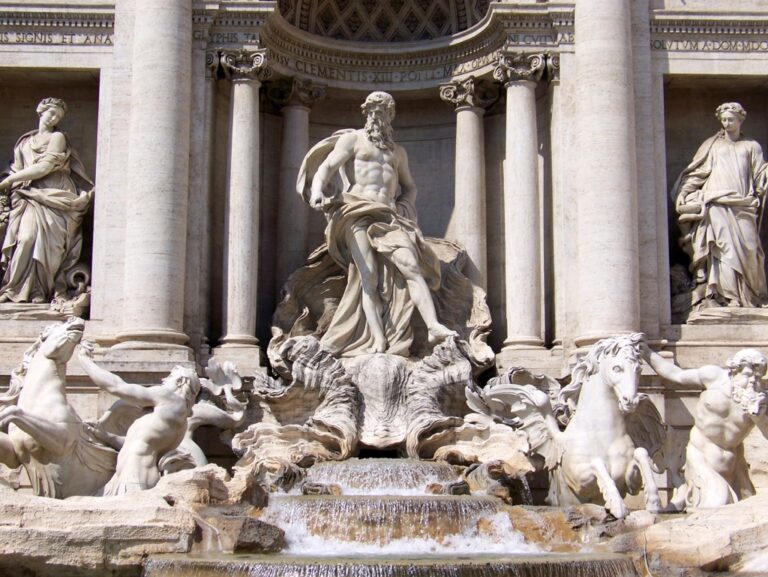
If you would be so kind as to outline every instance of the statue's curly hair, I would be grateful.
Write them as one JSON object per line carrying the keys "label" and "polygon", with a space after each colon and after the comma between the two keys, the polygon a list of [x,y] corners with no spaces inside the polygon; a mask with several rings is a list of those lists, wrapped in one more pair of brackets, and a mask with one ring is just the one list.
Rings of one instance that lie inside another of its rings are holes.
{"label": "statue's curly hair", "polygon": [[383,106],[387,112],[391,121],[395,116],[395,100],[390,94],[382,91],[376,91],[369,94],[361,106],[362,111],[364,115],[367,115],[370,108],[375,105]]}
{"label": "statue's curly hair", "polygon": [[37,114],[41,115],[47,110],[55,107],[61,109],[65,115],[68,110],[66,103],[62,99],[56,98],[45,98],[38,103],[36,110]]}
{"label": "statue's curly hair", "polygon": [[744,121],[747,115],[746,111],[740,103],[734,102],[727,102],[720,105],[716,108],[716,116],[719,120],[722,114],[728,112],[732,113],[739,117],[740,121]]}

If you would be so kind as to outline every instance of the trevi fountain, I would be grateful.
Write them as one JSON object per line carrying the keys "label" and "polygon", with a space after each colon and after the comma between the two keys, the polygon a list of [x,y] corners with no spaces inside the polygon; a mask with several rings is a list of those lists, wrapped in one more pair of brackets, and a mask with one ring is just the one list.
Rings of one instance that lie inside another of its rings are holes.
{"label": "trevi fountain", "polygon": [[0,576],[284,577],[640,577],[768,574],[768,291],[765,260],[768,121],[768,0],[387,0],[30,0],[0,2],[0,149],[6,152],[0,179]]}

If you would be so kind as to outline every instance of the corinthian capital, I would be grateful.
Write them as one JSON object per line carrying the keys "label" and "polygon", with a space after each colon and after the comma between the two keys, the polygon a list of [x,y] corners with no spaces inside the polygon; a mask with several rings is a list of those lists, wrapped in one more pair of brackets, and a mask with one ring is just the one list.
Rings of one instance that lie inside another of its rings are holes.
{"label": "corinthian capital", "polygon": [[455,81],[440,86],[440,96],[442,100],[453,104],[457,107],[467,106],[483,108],[487,107],[498,99],[498,90],[492,83],[472,77],[462,81]]}
{"label": "corinthian capital", "polygon": [[314,83],[307,79],[295,78],[276,81],[269,88],[267,92],[267,97],[280,107],[285,106],[301,106],[309,108],[318,100],[325,96],[325,86]]}
{"label": "corinthian capital", "polygon": [[267,53],[266,49],[252,49],[242,48],[239,50],[223,50],[221,53],[221,64],[226,76],[234,80],[240,79],[263,80],[269,77],[271,72],[267,66]]}
{"label": "corinthian capital", "polygon": [[497,63],[493,73],[494,78],[503,84],[516,81],[526,80],[535,82],[539,81],[544,73],[546,66],[546,54],[539,54],[502,52]]}

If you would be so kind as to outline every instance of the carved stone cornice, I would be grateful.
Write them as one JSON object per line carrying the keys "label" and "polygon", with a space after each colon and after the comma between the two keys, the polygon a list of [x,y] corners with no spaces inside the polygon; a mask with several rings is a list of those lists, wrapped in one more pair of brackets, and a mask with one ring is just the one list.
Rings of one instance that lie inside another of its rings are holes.
{"label": "carved stone cornice", "polygon": [[289,79],[282,79],[274,82],[267,88],[267,97],[279,108],[286,106],[299,106],[311,108],[314,103],[325,96],[326,86],[315,83],[308,79],[302,78],[291,78]]}
{"label": "carved stone cornice", "polygon": [[527,81],[538,82],[542,77],[546,68],[546,55],[542,53],[524,53],[502,52],[494,69],[493,73],[493,77],[498,81],[505,85],[511,82],[520,81]]}
{"label": "carved stone cornice", "polygon": [[486,108],[495,102],[499,96],[499,92],[496,85],[487,81],[471,77],[465,80],[448,83],[440,86],[440,96],[442,100],[454,104],[456,108],[467,107]]}
{"label": "carved stone cornice", "polygon": [[236,81],[257,80],[261,81],[266,79],[271,75],[271,71],[267,66],[267,49],[260,49],[242,48],[238,50],[222,50],[220,54],[220,60],[222,69],[227,78]]}

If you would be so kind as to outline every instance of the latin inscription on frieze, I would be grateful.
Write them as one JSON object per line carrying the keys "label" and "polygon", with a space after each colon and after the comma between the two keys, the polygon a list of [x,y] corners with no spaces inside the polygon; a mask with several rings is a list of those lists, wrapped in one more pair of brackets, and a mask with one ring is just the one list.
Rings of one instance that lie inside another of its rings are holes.
{"label": "latin inscription on frieze", "polygon": [[109,46],[113,46],[112,34],[106,33],[61,32],[39,31],[0,31],[0,44],[11,45],[48,45]]}
{"label": "latin inscription on frieze", "polygon": [[658,51],[681,52],[712,52],[735,53],[763,53],[768,52],[768,40],[732,40],[728,39],[722,40],[668,39],[654,39],[651,43],[652,49]]}
{"label": "latin inscription on frieze", "polygon": [[325,64],[297,59],[279,53],[274,55],[274,62],[298,73],[320,79],[343,82],[375,84],[397,84],[447,79],[455,76],[473,72],[483,67],[492,65],[498,58],[498,54],[494,52],[466,62],[442,65],[429,68],[390,71],[386,70],[378,70],[344,69]]}

